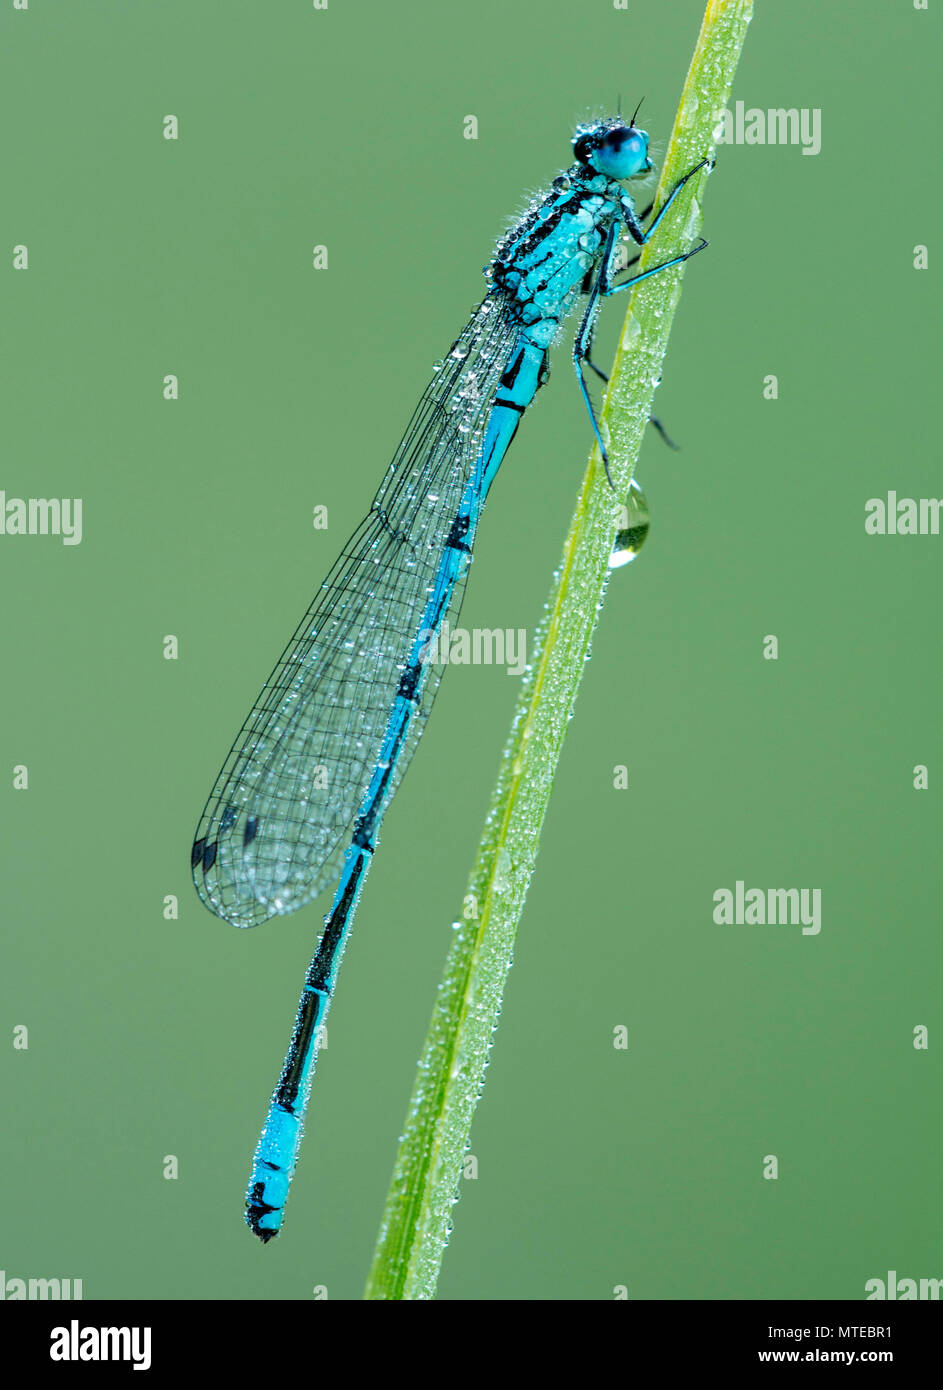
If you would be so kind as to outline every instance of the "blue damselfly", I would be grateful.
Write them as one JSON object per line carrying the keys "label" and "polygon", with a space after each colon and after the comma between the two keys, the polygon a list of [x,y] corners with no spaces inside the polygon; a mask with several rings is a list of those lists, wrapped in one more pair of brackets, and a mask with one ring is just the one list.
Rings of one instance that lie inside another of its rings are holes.
{"label": "blue damselfly", "polygon": [[374,853],[384,812],[410,761],[442,674],[423,658],[431,639],[458,612],[484,500],[523,415],[547,377],[549,349],[581,293],[587,298],[572,350],[577,379],[608,475],[608,461],[583,373],[601,300],[704,249],[706,241],[614,284],[621,234],[644,246],[679,191],[706,160],[679,179],[645,231],[623,183],[651,171],[647,133],[619,116],[580,127],[573,138],[574,162],[501,240],[485,273],[489,287],[420,401],[369,510],[322,585],[241,728],[204,809],[192,848],[193,881],[209,909],[235,925],[249,927],[301,907],[338,879],[334,899],[307,974],[288,1053],[256,1151],[247,1198],[246,1220],[263,1242],[278,1234],[300,1143],[318,1045],[357,901]]}

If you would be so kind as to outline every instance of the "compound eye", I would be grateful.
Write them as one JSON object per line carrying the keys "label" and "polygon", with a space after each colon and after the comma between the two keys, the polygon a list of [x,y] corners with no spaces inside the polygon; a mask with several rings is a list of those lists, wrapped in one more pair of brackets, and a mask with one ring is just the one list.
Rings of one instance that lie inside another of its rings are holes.
{"label": "compound eye", "polygon": [[607,136],[603,144],[607,154],[618,156],[627,157],[637,154],[643,149],[643,141],[637,132],[628,130],[621,130],[613,132]]}
{"label": "compound eye", "polygon": [[633,127],[614,130],[607,134],[593,160],[593,166],[612,177],[619,179],[629,178],[644,170],[647,162],[648,139],[646,133]]}

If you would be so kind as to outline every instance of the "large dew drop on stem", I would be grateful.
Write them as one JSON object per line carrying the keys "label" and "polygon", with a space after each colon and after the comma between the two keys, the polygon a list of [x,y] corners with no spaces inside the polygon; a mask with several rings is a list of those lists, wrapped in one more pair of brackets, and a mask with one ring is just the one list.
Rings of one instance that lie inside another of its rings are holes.
{"label": "large dew drop on stem", "polygon": [[609,561],[609,568],[613,569],[621,567],[631,562],[638,554],[648,535],[650,523],[650,511],[644,492],[634,477],[630,483],[628,498],[620,519],[620,526],[615,538],[613,549]]}

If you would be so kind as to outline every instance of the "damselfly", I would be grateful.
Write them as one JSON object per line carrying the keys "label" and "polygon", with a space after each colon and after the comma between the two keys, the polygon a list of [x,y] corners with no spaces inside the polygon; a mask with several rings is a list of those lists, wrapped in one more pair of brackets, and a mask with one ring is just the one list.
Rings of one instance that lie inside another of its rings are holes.
{"label": "damselfly", "polygon": [[322,585],[249,713],[217,778],[196,832],[191,861],[197,891],[213,913],[244,928],[300,908],[340,877],[304,986],[288,1052],[256,1150],[247,1196],[246,1221],[264,1242],[278,1233],[297,1157],[319,1043],[357,901],[376,847],[383,814],[409,763],[439,684],[440,674],[426,658],[432,639],[460,604],[482,507],[522,416],[548,375],[548,350],[581,293],[588,297],[572,349],[577,378],[608,474],[608,461],[583,373],[601,300],[702,251],[705,241],[615,284],[617,246],[623,231],[643,247],[688,179],[708,161],[702,161],[677,182],[645,231],[623,183],[651,171],[647,134],[633,118],[627,125],[620,116],[580,127],[573,138],[574,162],[501,240],[485,273],[489,288],[424,393],[368,512]]}

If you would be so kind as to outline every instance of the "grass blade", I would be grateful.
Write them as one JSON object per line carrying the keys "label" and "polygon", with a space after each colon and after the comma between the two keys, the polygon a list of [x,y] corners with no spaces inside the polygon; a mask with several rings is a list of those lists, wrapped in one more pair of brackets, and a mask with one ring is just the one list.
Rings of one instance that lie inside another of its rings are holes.
{"label": "grass blade", "polygon": [[[683,265],[643,281],[632,293],[601,417],[616,495],[608,486],[597,449],[591,457],[518,704],[465,901],[467,916],[457,925],[416,1080],[365,1296],[370,1299],[433,1299],[451,1223],[474,1111],[480,1094],[520,917],[537,856],[539,839],[557,765],[607,583],[609,559],[620,515],[617,499],[626,495],[641,445],[680,293]],[[752,0],[710,0],[685,84],[661,177],[657,204],[681,175],[711,152],[716,113],[727,105],[733,77],[752,12]],[[641,259],[639,271],[694,240],[700,230],[703,171],[682,190]]]}

